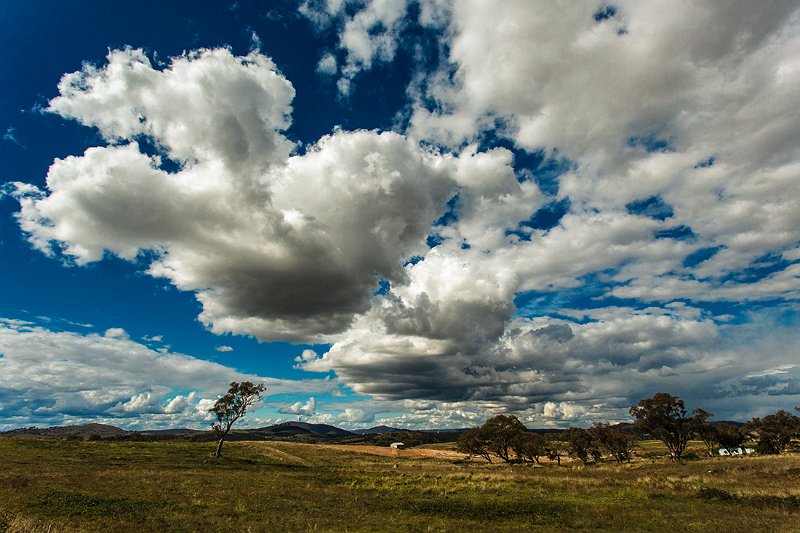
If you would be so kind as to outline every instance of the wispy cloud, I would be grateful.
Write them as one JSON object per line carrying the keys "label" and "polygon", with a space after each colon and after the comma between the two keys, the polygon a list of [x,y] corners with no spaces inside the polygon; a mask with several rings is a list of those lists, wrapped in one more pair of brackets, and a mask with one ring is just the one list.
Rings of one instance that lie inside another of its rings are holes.
{"label": "wispy cloud", "polygon": [[12,127],[8,127],[3,135],[3,140],[14,144],[20,147],[25,148],[25,147],[18,139],[16,135],[16,129]]}

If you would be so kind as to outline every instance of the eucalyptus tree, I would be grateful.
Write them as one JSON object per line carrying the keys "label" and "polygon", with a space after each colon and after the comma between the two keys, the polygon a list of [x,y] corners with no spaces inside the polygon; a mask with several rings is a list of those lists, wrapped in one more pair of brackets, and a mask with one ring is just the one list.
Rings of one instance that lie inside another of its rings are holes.
{"label": "eucalyptus tree", "polygon": [[695,436],[700,425],[706,419],[702,415],[694,414],[690,415],[686,409],[683,400],[666,393],[657,393],[651,398],[640,400],[637,406],[631,407],[629,411],[634,420],[634,427],[640,431],[647,433],[663,442],[668,449],[672,460],[676,462],[680,460],[690,439]]}
{"label": "eucalyptus tree", "polygon": [[217,458],[221,457],[223,444],[234,423],[245,415],[248,408],[260,400],[262,393],[266,390],[262,384],[256,385],[248,381],[243,382],[231,382],[228,392],[216,401],[210,412],[215,414],[217,420],[211,424],[217,438],[217,446],[214,456]]}

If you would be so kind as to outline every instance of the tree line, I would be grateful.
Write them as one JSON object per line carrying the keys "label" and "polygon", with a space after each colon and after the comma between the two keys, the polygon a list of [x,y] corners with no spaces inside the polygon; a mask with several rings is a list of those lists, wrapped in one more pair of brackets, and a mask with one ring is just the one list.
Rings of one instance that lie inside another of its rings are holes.
{"label": "tree line", "polygon": [[[755,418],[741,427],[729,424],[715,424],[710,421],[712,413],[699,408],[690,413],[682,400],[667,393],[657,393],[653,397],[641,400],[628,410],[634,421],[631,431],[605,423],[596,423],[589,429],[572,427],[560,433],[546,436],[531,432],[514,415],[498,415],[490,419],[480,427],[469,430],[460,435],[457,442],[457,449],[469,455],[480,456],[491,462],[493,455],[507,462],[538,462],[543,456],[560,464],[562,456],[570,455],[585,465],[600,462],[605,455],[620,463],[630,462],[633,450],[640,437],[651,437],[664,443],[673,461],[680,461],[690,440],[699,439],[705,444],[708,454],[713,456],[715,448],[739,449],[746,441],[756,440],[756,451],[765,454],[778,454],[784,452],[796,439],[800,439],[800,417],[784,410],[759,418]],[[258,401],[265,390],[264,386],[246,382],[232,382],[227,394],[218,399],[210,410],[217,419],[211,424],[218,441],[214,456],[220,458],[223,444],[234,423],[244,416],[248,408]]]}
{"label": "tree line", "polygon": [[479,427],[464,432],[457,441],[457,449],[467,455],[482,457],[491,463],[494,456],[505,462],[538,462],[542,456],[559,463],[564,455],[571,456],[585,465],[599,462],[606,456],[619,463],[630,462],[633,451],[640,438],[653,438],[664,443],[673,461],[681,461],[690,440],[702,440],[708,455],[713,456],[718,448],[735,449],[752,440],[756,441],[756,451],[763,454],[776,454],[784,452],[796,439],[800,439],[800,417],[784,410],[759,418],[755,418],[742,426],[711,422],[712,413],[699,408],[689,413],[681,399],[666,393],[657,393],[653,397],[641,400],[629,410],[634,422],[629,428],[614,426],[607,423],[596,423],[590,428],[573,427],[558,433],[543,435],[529,431],[514,415],[497,415]]}

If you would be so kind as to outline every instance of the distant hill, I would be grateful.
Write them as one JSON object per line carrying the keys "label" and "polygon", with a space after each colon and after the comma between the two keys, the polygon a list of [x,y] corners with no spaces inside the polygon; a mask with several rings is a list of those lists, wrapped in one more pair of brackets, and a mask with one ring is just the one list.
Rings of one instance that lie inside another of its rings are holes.
{"label": "distant hill", "polygon": [[[81,425],[45,428],[28,427],[0,433],[1,438],[46,438],[84,440],[131,440],[135,441],[150,440],[193,440],[197,441],[216,440],[213,431],[183,428],[130,431],[104,424],[88,424]],[[228,440],[331,440],[346,440],[360,437],[350,432],[334,426],[323,424],[314,424],[296,421],[298,422],[288,422],[261,428],[235,429],[228,435]]]}
{"label": "distant hill", "polygon": [[285,440],[334,440],[345,439],[356,436],[355,434],[337,427],[325,424],[315,424],[296,421],[290,421],[266,427],[235,430],[229,435],[229,440],[272,440],[276,439]]}
{"label": "distant hill", "polygon": [[404,429],[391,427],[384,425],[380,425],[366,429],[361,429],[353,430],[352,433],[363,435],[376,435],[395,432],[403,432],[408,430]]}
{"label": "distant hill", "polygon": [[352,430],[352,433],[363,435],[381,435],[389,433],[416,433],[439,434],[458,434],[469,430],[471,428],[441,429],[411,429],[397,428],[384,425],[380,425],[369,428]]}
{"label": "distant hill", "polygon": [[4,437],[36,437],[57,438],[86,440],[95,439],[116,438],[131,433],[123,429],[111,425],[95,423],[91,423],[83,425],[63,426],[44,428],[39,428],[33,427],[16,429],[0,434]]}
{"label": "distant hill", "polygon": [[[412,446],[426,443],[455,441],[466,429],[442,429],[412,430],[381,425],[369,428],[350,431],[326,424],[317,424],[298,421],[290,421],[259,428],[235,429],[228,435],[228,440],[235,441],[258,440],[281,440],[314,442],[367,443],[378,445],[387,445],[397,440]],[[0,434],[0,438],[46,438],[84,440],[120,440],[137,441],[172,440],[213,441],[216,437],[212,431],[183,428],[177,428],[130,431],[106,424],[91,423],[91,424],[42,428],[33,427],[11,430]],[[560,432],[564,429],[541,428],[528,430],[539,434]],[[631,432],[632,424],[625,423],[614,426]],[[728,421],[713,422],[741,426],[742,422]]]}
{"label": "distant hill", "polygon": [[289,421],[265,428],[273,431],[282,432],[305,431],[315,435],[336,436],[349,436],[355,433],[331,425],[323,424],[315,424],[298,421]]}

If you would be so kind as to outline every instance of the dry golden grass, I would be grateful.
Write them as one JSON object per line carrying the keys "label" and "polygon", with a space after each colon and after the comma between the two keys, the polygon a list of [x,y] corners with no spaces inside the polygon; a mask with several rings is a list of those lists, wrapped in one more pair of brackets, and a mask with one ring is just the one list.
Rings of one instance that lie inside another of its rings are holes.
{"label": "dry golden grass", "polygon": [[373,455],[316,445],[275,442],[230,444],[222,461],[209,461],[212,444],[178,442],[134,443],[0,440],[0,531],[385,531],[562,531],[566,529],[624,531],[800,531],[800,456],[701,459],[680,464],[642,458],[631,464],[603,464],[589,467],[489,464],[421,454]]}

